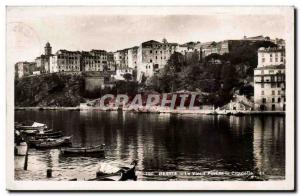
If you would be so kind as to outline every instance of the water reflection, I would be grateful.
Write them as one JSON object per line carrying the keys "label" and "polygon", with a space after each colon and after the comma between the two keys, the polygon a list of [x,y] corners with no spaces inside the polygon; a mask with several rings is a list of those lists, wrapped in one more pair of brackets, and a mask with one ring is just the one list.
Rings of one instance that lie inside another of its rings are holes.
{"label": "water reflection", "polygon": [[256,118],[254,125],[254,139],[253,143],[254,149],[253,153],[255,158],[255,165],[259,172],[265,173],[267,175],[271,178],[277,178],[285,175],[285,170],[279,168],[284,167],[285,163],[285,132],[283,131],[285,126],[285,118],[268,117],[270,118]]}
{"label": "water reflection", "polygon": [[[15,117],[16,121],[33,120],[45,123],[56,130],[63,130],[66,135],[73,135],[72,142],[74,146],[91,146],[105,143],[107,147],[106,158],[102,159],[81,157],[62,157],[58,149],[43,151],[31,149],[28,170],[16,169],[16,178],[27,180],[45,179],[46,168],[53,168],[53,180],[63,180],[73,178],[83,179],[93,178],[100,163],[129,164],[135,159],[139,161],[137,167],[139,173],[138,179],[143,180],[168,180],[168,177],[158,176],[145,176],[143,172],[176,171],[225,171],[230,172],[235,171],[258,171],[268,179],[283,179],[285,174],[285,118],[278,116],[255,117],[251,116],[236,117],[232,116],[184,115],[156,114],[140,114],[128,112],[109,112],[91,111],[87,112],[69,111],[16,111]],[[246,180],[245,176],[190,176],[178,175],[175,180]]]}

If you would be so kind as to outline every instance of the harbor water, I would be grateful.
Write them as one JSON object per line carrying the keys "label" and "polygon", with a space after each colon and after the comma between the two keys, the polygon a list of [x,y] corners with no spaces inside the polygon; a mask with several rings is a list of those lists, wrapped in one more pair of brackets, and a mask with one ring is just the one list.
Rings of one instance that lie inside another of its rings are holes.
{"label": "harbor water", "polygon": [[[133,160],[137,160],[137,172],[138,180],[197,180],[205,181],[228,180],[248,180],[257,175],[260,180],[283,180],[285,176],[285,116],[266,115],[254,116],[231,116],[191,114],[172,114],[140,113],[113,111],[109,112],[95,111],[63,111],[57,110],[29,111],[21,110],[15,112],[15,121],[31,120],[47,124],[49,128],[63,131],[64,135],[72,135],[72,146],[93,146],[101,144],[106,144],[105,158],[79,157],[66,157],[61,154],[59,148],[42,150],[30,148],[28,154],[28,168],[25,172],[20,165],[20,157],[15,157],[15,180],[68,180],[76,178],[78,180],[87,180],[95,177],[97,169],[103,164],[111,165],[128,166]],[[46,169],[53,169],[52,178],[46,178]]]}

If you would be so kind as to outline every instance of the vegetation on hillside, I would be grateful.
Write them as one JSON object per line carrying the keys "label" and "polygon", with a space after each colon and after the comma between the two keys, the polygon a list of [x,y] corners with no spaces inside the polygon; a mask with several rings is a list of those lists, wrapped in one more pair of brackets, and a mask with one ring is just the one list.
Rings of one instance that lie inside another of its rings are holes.
{"label": "vegetation on hillside", "polygon": [[84,85],[84,81],[83,76],[79,75],[55,74],[27,77],[15,80],[15,106],[53,106],[62,107],[60,106],[68,107],[77,106],[83,101]]}
{"label": "vegetation on hillside", "polygon": [[238,47],[233,48],[231,52],[222,55],[216,54],[211,54],[201,61],[199,61],[199,54],[196,52],[188,57],[184,56],[179,53],[172,54],[166,66],[157,74],[151,78],[145,83],[148,88],[162,93],[167,92],[172,92],[181,90],[198,91],[209,93],[207,100],[207,104],[213,104],[217,106],[221,106],[229,102],[236,91],[249,97],[253,95],[253,86],[249,85],[253,78],[253,71],[257,64],[257,50],[261,47],[265,47],[274,46],[274,44],[266,41],[267,42],[261,42],[248,44],[242,43]]}

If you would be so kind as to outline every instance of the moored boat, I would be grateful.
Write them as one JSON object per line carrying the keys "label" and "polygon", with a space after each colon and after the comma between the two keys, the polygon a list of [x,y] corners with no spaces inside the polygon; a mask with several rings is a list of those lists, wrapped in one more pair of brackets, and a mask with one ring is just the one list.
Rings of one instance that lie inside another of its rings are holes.
{"label": "moored boat", "polygon": [[50,138],[57,138],[62,136],[62,131],[50,131],[52,132],[37,133],[33,136],[37,139]]}
{"label": "moored boat", "polygon": [[105,146],[103,143],[102,145],[86,147],[66,147],[61,149],[62,154],[65,155],[83,156],[93,156],[100,157],[104,156],[105,152]]}
{"label": "moored boat", "polygon": [[39,142],[37,139],[35,146],[35,147],[39,149],[44,148],[51,148],[60,147],[66,145],[70,145],[71,143],[71,137],[73,136],[66,136],[64,137],[63,137],[55,139],[41,139]]}
{"label": "moored boat", "polygon": [[103,163],[101,164],[99,169],[96,173],[96,178],[88,180],[91,181],[124,181],[131,180],[136,181],[137,179],[137,177],[135,171],[137,165],[137,161],[135,159],[128,167],[124,166],[116,166],[108,164]]}
{"label": "moored boat", "polygon": [[15,125],[15,129],[20,130],[26,131],[27,130],[35,130],[39,131],[42,130],[47,129],[47,125],[42,123],[34,122],[25,122],[21,123],[16,123]]}

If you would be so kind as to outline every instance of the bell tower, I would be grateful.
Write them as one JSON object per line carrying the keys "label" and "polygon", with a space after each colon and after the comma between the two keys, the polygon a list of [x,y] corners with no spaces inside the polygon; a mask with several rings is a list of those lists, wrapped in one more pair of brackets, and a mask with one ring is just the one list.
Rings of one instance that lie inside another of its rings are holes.
{"label": "bell tower", "polygon": [[48,56],[52,54],[52,48],[49,42],[47,42],[44,48],[45,55]]}

